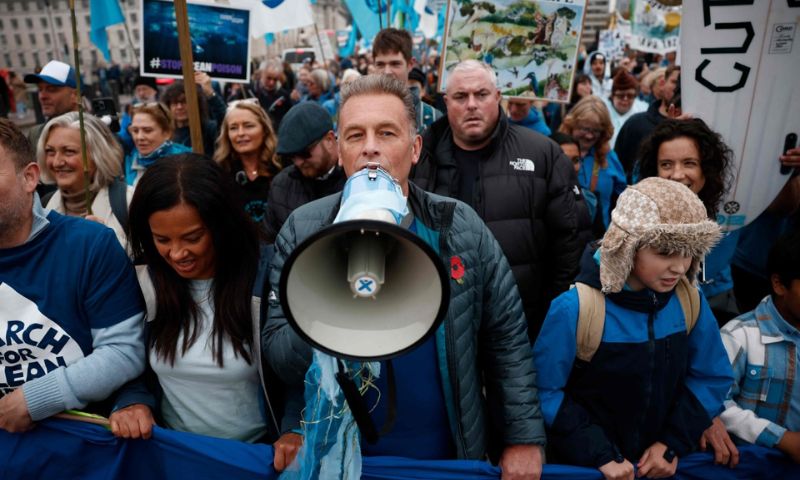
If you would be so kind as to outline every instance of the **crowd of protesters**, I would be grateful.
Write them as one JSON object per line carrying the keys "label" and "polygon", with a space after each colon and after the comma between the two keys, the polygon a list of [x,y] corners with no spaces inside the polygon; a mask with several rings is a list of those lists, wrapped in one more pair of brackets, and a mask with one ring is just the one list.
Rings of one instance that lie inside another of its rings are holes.
{"label": "crowd of protesters", "polygon": [[[376,445],[362,445],[364,454],[437,459],[487,459],[500,465],[504,478],[539,478],[543,461],[598,468],[607,479],[658,478],[673,476],[681,458],[696,450],[713,450],[716,462],[735,468],[740,444],[774,447],[800,463],[800,268],[800,148],[769,161],[794,169],[781,193],[760,217],[740,230],[724,234],[716,222],[721,202],[731,184],[735,159],[722,137],[680,100],[680,67],[668,58],[630,52],[615,62],[598,52],[582,56],[567,104],[548,104],[531,97],[501,98],[494,69],[478,60],[462,61],[450,71],[443,93],[437,92],[438,58],[414,59],[410,35],[403,30],[383,29],[374,39],[371,52],[323,63],[311,60],[294,70],[276,58],[261,63],[249,85],[219,85],[202,72],[195,75],[204,155],[193,154],[183,82],[160,87],[152,78],[113,79],[113,90],[131,88],[133,104],[123,106],[119,133],[88,112],[82,121],[87,165],[83,164],[75,70],[56,60],[23,79],[36,87],[45,121],[24,134],[11,122],[0,118],[0,346],[0,428],[17,433],[65,409],[81,408],[108,416],[115,436],[149,439],[153,425],[218,437],[275,445],[275,469],[288,467],[303,444],[303,379],[311,359],[310,347],[288,327],[276,295],[283,263],[296,244],[334,219],[346,180],[373,161],[394,176],[407,199],[413,233],[430,239],[445,263],[456,260],[466,275],[455,283],[443,332],[395,361],[398,426]],[[372,417],[384,419],[387,407],[378,395]],[[9,88],[16,92],[22,80],[14,75]]]}

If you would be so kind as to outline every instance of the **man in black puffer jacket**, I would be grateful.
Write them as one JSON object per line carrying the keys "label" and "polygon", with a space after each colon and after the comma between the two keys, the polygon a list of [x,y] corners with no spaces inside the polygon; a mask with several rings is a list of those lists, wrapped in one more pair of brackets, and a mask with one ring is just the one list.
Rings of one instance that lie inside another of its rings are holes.
{"label": "man in black puffer jacket", "polygon": [[509,123],[500,106],[500,93],[496,86],[496,77],[491,68],[477,61],[469,60],[458,64],[449,75],[446,94],[447,116],[434,123],[425,133],[420,161],[412,171],[410,179],[424,190],[461,200],[474,208],[498,240],[512,268],[524,306],[531,342],[536,338],[551,299],[568,288],[576,272],[580,251],[576,235],[577,224],[573,188],[575,184],[572,166],[557,144],[532,130]]}

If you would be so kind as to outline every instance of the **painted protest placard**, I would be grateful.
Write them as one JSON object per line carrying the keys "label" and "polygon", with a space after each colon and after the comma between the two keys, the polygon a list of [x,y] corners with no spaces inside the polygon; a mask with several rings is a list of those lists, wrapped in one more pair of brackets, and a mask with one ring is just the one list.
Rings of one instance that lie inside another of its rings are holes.
{"label": "painted protest placard", "polygon": [[661,54],[678,50],[680,38],[681,14],[681,6],[670,6],[658,0],[638,0],[632,3],[631,29],[630,48],[640,51]]}
{"label": "painted protest placard", "polygon": [[467,0],[450,0],[447,7],[443,60],[440,75],[440,90],[444,92],[448,73],[457,63],[469,59],[480,60],[491,66],[497,75],[499,88],[503,96],[535,98],[563,103],[568,102],[577,56],[586,4],[585,0],[528,1],[510,0],[477,1]]}
{"label": "painted protest placard", "polygon": [[[250,75],[250,13],[247,9],[190,2],[187,6],[191,35],[194,66],[194,70],[204,72],[214,79],[229,82],[248,83]],[[140,73],[144,76],[182,78],[181,63],[173,1],[155,0],[142,0],[140,27],[142,34],[142,44],[140,50]]]}
{"label": "painted protest placard", "polygon": [[800,134],[800,91],[797,80],[800,69],[800,40],[796,34],[797,20],[800,16],[800,0],[746,0],[731,4],[697,0],[685,3],[681,37],[682,68],[681,83],[684,109],[705,121],[721,135],[734,152],[734,180],[724,199],[718,219],[726,230],[735,230],[753,221],[772,201],[790,178],[792,171],[781,172],[779,160],[787,140]]}
{"label": "painted protest placard", "polygon": [[612,30],[600,30],[599,35],[598,50],[608,58],[613,60],[621,58],[624,55],[626,42],[623,33],[618,29],[614,29]]}

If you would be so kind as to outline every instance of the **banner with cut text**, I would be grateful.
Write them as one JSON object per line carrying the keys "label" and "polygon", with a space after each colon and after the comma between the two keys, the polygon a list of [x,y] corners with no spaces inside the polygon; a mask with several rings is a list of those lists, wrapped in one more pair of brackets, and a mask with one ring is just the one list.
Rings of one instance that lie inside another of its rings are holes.
{"label": "banner with cut text", "polygon": [[718,220],[725,230],[735,230],[751,222],[766,209],[793,174],[792,169],[782,169],[778,158],[787,147],[796,147],[800,133],[800,89],[797,85],[800,72],[800,39],[797,32],[800,15],[800,0],[743,0],[735,2],[716,2],[709,0],[684,0],[681,33],[681,82],[683,110],[703,119],[711,128],[720,133],[735,154],[734,179],[724,199]]}

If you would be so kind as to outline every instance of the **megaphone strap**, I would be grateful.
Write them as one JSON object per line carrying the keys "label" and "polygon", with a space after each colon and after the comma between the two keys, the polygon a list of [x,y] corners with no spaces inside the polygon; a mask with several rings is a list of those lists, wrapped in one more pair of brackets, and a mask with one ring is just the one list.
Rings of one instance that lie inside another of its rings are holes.
{"label": "megaphone strap", "polygon": [[[336,379],[349,406],[351,412],[364,440],[373,445],[377,443],[379,436],[375,425],[370,415],[369,410],[354,381],[346,371],[342,359],[337,359],[338,372],[336,374]],[[389,404],[387,410],[387,417],[381,430],[380,435],[385,435],[393,429],[397,414],[396,385],[392,364],[390,359],[386,364]]]}
{"label": "megaphone strap", "polygon": [[387,360],[385,363],[385,367],[388,391],[388,398],[389,402],[387,406],[387,415],[380,433],[380,435],[387,435],[393,428],[396,420],[397,412],[397,404],[396,385],[392,360]]}

